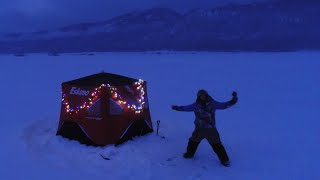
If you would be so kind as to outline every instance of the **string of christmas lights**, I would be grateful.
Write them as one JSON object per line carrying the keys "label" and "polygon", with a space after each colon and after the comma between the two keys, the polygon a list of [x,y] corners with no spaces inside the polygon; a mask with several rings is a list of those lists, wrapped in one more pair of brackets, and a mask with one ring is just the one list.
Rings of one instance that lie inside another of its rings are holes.
{"label": "string of christmas lights", "polygon": [[63,96],[62,101],[65,106],[66,106],[66,110],[68,113],[72,113],[73,112],[78,113],[81,109],[88,108],[98,99],[102,88],[107,86],[104,84],[103,84],[97,88],[95,88],[94,92],[91,93],[90,95],[92,95],[88,98],[88,102],[86,101],[80,106],[78,106],[75,108],[74,109],[70,107],[70,106],[66,100],[66,95],[64,92]]}
{"label": "string of christmas lights", "polygon": [[136,114],[142,113],[145,102],[144,100],[145,92],[143,86],[144,81],[140,79],[138,82],[135,82],[136,87],[137,85],[137,90],[140,90],[140,93],[138,101],[138,105],[128,103],[128,102],[124,100],[120,94],[118,93],[116,88],[115,87],[111,87],[110,89],[112,96],[112,97],[115,101],[116,102],[120,105],[126,105],[127,108],[134,110]]}
{"label": "string of christmas lights", "polygon": [[103,84],[97,88],[95,88],[94,92],[92,92],[90,98],[89,96],[88,101],[85,101],[81,106],[77,106],[75,109],[71,108],[67,101],[67,97],[65,93],[63,93],[62,102],[66,107],[65,108],[68,113],[72,114],[73,112],[77,113],[82,109],[88,108],[98,99],[102,89],[108,87],[111,93],[111,96],[119,105],[127,107],[129,109],[133,110],[137,114],[141,113],[143,110],[145,102],[145,95],[144,86],[143,88],[144,81],[140,79],[138,80],[140,81],[135,82],[135,84],[140,93],[138,100],[138,105],[128,103],[128,102],[124,100],[122,96],[117,92],[117,88],[113,87],[109,84]]}

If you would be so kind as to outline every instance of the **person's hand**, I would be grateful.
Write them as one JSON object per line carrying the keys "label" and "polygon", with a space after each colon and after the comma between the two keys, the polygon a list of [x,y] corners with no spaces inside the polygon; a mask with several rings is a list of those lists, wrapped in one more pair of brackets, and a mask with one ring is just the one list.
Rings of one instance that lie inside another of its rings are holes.
{"label": "person's hand", "polygon": [[238,101],[237,92],[235,91],[233,91],[232,95],[233,97],[231,101],[231,104],[236,104]]}
{"label": "person's hand", "polygon": [[179,106],[173,105],[170,107],[174,110],[179,110]]}
{"label": "person's hand", "polygon": [[233,97],[237,97],[237,92],[235,91],[233,91],[232,95]]}

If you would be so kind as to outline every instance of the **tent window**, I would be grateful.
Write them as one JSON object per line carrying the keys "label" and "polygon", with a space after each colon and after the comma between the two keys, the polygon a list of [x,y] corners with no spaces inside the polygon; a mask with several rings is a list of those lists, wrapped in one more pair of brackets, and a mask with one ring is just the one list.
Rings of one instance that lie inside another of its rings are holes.
{"label": "tent window", "polygon": [[110,115],[121,115],[123,112],[123,107],[117,103],[112,99],[111,98],[109,99],[110,105],[110,110],[109,108],[110,112]]}
{"label": "tent window", "polygon": [[95,101],[88,109],[88,114],[91,116],[99,116],[101,113],[101,99],[99,99]]}

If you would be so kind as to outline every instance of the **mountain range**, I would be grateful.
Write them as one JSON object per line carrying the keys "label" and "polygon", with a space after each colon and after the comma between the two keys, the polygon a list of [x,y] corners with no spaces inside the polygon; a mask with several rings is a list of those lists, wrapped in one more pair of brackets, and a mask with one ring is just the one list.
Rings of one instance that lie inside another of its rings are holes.
{"label": "mountain range", "polygon": [[283,1],[278,1],[243,4],[231,4],[210,9],[194,9],[186,13],[182,14],[170,9],[164,8],[156,8],[133,12],[121,15],[105,21],[86,23],[81,23],[67,26],[52,30],[45,30],[28,33],[14,33],[6,34],[0,38],[0,53],[24,53],[47,52],[65,53],[70,52],[91,52],[114,51],[144,51],[165,50],[188,51],[292,51],[304,49],[311,50],[320,49],[320,1],[309,0],[305,1],[299,1],[295,0],[289,1],[285,0]]}

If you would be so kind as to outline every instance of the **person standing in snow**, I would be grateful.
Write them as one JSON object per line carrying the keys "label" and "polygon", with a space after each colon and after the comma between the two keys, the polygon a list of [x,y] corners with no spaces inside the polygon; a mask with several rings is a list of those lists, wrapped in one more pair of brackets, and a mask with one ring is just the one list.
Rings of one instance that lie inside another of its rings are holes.
{"label": "person standing in snow", "polygon": [[179,106],[173,105],[172,108],[174,110],[181,111],[185,111],[189,112],[194,111],[196,118],[194,122],[195,124],[195,128],[189,140],[186,153],[184,153],[184,158],[192,158],[196,151],[198,146],[203,139],[206,138],[212,148],[219,158],[222,165],[229,166],[230,164],[229,158],[224,147],[221,142],[219,134],[216,127],[215,116],[215,110],[220,109],[225,109],[237,103],[238,99],[236,91],[232,93],[233,98],[229,101],[224,103],[215,101],[207,92],[207,91],[202,89],[198,91],[197,96],[196,102],[190,105],[186,106]]}

